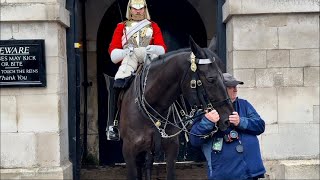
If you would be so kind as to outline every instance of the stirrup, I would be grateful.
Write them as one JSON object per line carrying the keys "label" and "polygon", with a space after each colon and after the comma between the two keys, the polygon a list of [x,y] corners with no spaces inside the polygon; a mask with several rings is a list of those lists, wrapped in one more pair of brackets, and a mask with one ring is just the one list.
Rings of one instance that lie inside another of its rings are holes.
{"label": "stirrup", "polygon": [[114,141],[120,141],[120,137],[118,128],[114,126],[109,126],[107,132],[106,131],[107,140]]}
{"label": "stirrup", "polygon": [[118,128],[118,120],[114,120],[113,125],[112,125],[108,127],[107,128],[106,132],[107,140],[115,141],[119,141],[120,139],[120,132]]}

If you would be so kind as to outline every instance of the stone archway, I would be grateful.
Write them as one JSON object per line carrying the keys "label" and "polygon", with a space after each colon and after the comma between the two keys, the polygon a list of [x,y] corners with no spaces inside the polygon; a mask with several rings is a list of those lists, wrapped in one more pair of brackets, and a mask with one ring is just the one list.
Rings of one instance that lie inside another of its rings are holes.
{"label": "stone archway", "polygon": [[[96,127],[99,131],[92,130],[98,134],[93,137],[96,143],[99,142],[99,148],[97,144],[93,145],[87,145],[98,150],[92,150],[100,155],[97,155],[101,165],[110,164],[117,162],[122,162],[121,147],[121,143],[106,141],[105,130],[109,107],[108,108],[108,91],[103,73],[113,77],[118,67],[111,62],[107,50],[116,24],[121,21],[121,17],[118,6],[117,1],[109,0],[105,0],[94,3],[90,1],[87,2],[87,11],[88,45],[90,51],[95,51],[96,56],[88,57],[88,66],[92,68],[87,74],[96,75],[97,79],[93,79],[93,87],[96,88],[98,94],[96,96],[88,97],[90,102],[97,102],[97,106],[92,103],[92,113],[97,112],[97,115],[87,116],[92,117],[97,117],[97,119],[88,120],[89,123],[94,124],[88,127]],[[188,41],[188,36],[191,35],[200,46],[207,46],[207,43],[212,37],[215,32],[215,3],[211,3],[205,2],[201,3],[193,0],[174,0],[176,1],[164,0],[160,1],[154,0],[147,1],[152,20],[158,23],[162,30],[169,51],[189,46]],[[118,0],[121,7],[122,15],[125,15],[127,0]],[[214,21],[209,24],[208,21]],[[95,52],[89,53],[89,56]]]}

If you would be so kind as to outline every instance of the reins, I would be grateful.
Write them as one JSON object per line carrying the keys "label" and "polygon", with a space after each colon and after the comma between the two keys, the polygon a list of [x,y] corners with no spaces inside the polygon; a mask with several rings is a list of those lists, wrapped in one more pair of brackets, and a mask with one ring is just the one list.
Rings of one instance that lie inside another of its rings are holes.
{"label": "reins", "polygon": [[[171,105],[168,110],[166,117],[164,117],[149,104],[145,98],[145,90],[147,82],[147,79],[149,71],[151,64],[144,66],[144,67],[138,78],[135,79],[139,81],[135,81],[136,85],[138,85],[136,90],[137,94],[137,96],[135,99],[135,103],[138,103],[139,109],[146,118],[151,120],[160,133],[162,138],[170,138],[175,136],[179,134],[183,131],[183,127],[182,129],[176,125],[177,123],[176,119],[175,118],[175,113],[179,118],[180,120],[179,114],[174,107],[174,105]],[[168,135],[165,131],[167,124],[169,124],[176,127],[176,128],[180,129],[178,132],[172,135]],[[168,120],[171,112],[175,123],[173,123]],[[153,115],[148,109],[152,110],[156,115]],[[165,127],[161,128],[161,126],[163,123]],[[182,123],[183,124],[184,123],[180,121],[180,123]],[[158,116],[159,118],[155,117]]]}
{"label": "reins", "polygon": [[[186,114],[187,110],[183,100],[182,101],[184,108],[184,110],[178,102],[174,102],[168,109],[166,117],[163,116],[148,103],[145,97],[145,90],[147,83],[149,71],[152,63],[148,65],[144,65],[142,70],[135,79],[136,94],[135,103],[137,103],[140,111],[141,111],[144,117],[151,120],[161,135],[162,138],[170,138],[175,136],[179,134],[183,131],[187,133],[195,136],[199,136],[203,138],[207,138],[211,136],[219,130],[216,124],[214,129],[211,133],[204,135],[200,135],[189,132],[187,128],[188,124],[192,123],[194,119],[205,114],[205,110],[210,110],[229,102],[231,100],[228,98],[220,102],[216,102],[212,103],[207,97],[207,95],[197,72],[197,68],[196,61],[194,54],[192,53],[190,57],[191,64],[190,68],[193,73],[192,79],[190,82],[190,87],[194,94],[195,98],[192,102],[197,102],[192,105],[192,109],[188,115]],[[165,131],[168,124],[169,124],[179,129],[175,134],[169,135]],[[203,63],[214,63],[211,61],[207,61],[210,59],[203,59],[202,58]],[[174,123],[168,120],[171,114],[173,118]],[[199,106],[205,107],[204,110],[200,109]],[[197,61],[199,65],[201,60],[201,59],[198,59]],[[180,108],[180,115],[176,103]],[[177,115],[179,122],[175,119]],[[195,113],[197,110],[199,111],[195,116]],[[183,82],[186,77],[184,74]],[[182,127],[179,126],[180,123]]]}

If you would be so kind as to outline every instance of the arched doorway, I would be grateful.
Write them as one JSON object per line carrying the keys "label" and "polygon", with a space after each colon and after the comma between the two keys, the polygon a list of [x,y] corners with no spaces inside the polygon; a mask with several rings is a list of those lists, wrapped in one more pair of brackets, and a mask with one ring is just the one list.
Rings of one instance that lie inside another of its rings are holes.
{"label": "arched doorway", "polygon": [[[110,82],[112,82],[112,77],[114,76],[117,70],[118,66],[112,63],[107,50],[113,34],[114,29],[118,23],[122,21],[118,3],[119,3],[122,15],[124,17],[128,0],[118,0],[111,5],[105,13],[101,21],[97,35],[97,70],[98,92],[98,100],[99,144],[99,157],[101,165],[106,165],[123,162],[121,151],[121,142],[106,141],[105,129],[107,125],[107,120],[110,115],[113,103],[108,103],[110,96],[112,93],[112,83],[107,86],[104,74],[107,74]],[[173,1],[167,0],[148,0],[148,6],[152,21],[157,22],[161,29],[169,51],[170,51],[189,46],[188,41],[191,35],[199,45],[203,47],[207,46],[207,34],[205,26],[201,17],[194,7],[190,4],[188,0],[177,0]],[[185,150],[186,142],[181,142],[184,147],[180,153],[181,159],[186,159],[189,150]],[[195,154],[203,155],[197,151],[192,153]],[[215,7],[211,7],[210,11]],[[203,157],[195,157],[199,159]]]}

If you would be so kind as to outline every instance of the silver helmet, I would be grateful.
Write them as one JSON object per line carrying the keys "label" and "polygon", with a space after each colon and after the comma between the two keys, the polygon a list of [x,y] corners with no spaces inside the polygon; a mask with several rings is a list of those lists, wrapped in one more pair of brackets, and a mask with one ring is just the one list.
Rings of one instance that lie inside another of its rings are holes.
{"label": "silver helmet", "polygon": [[146,8],[145,9],[145,19],[146,19],[150,20],[150,16],[148,10],[147,5],[145,0],[129,0],[127,7],[126,16],[126,17],[129,21],[131,18],[130,7],[132,7],[136,9]]}

